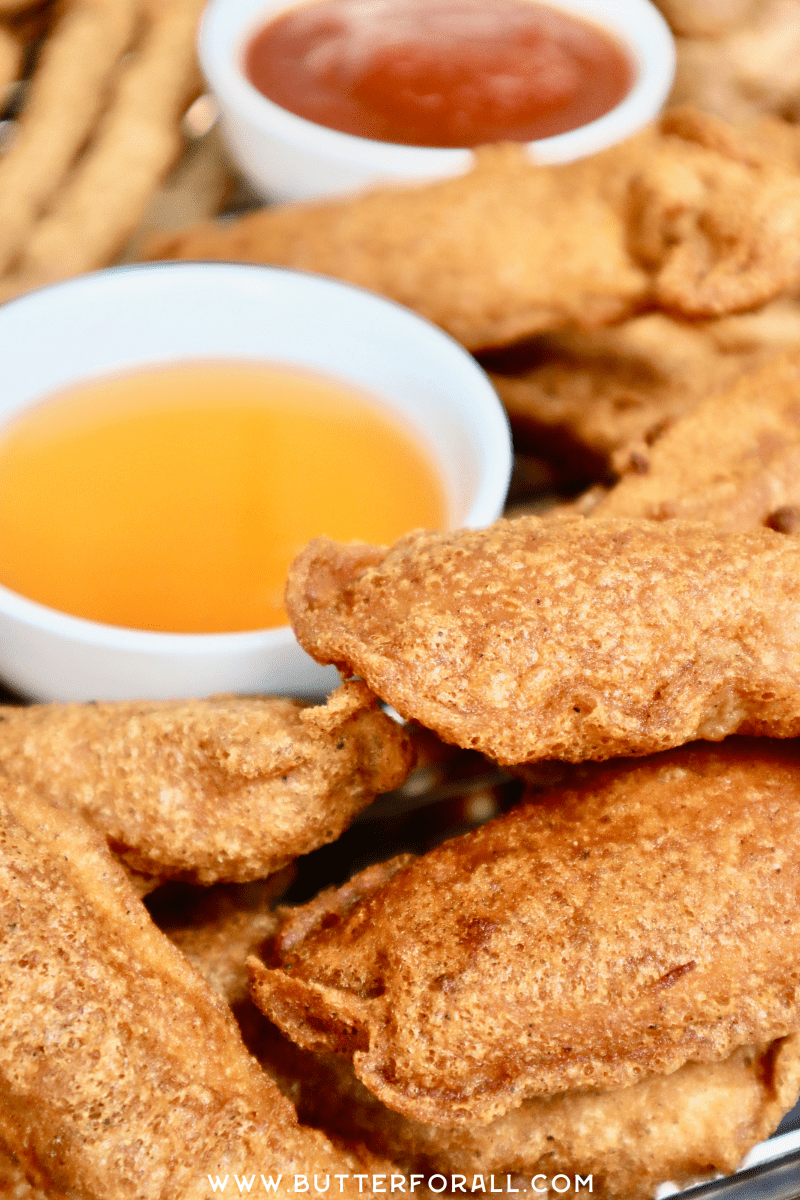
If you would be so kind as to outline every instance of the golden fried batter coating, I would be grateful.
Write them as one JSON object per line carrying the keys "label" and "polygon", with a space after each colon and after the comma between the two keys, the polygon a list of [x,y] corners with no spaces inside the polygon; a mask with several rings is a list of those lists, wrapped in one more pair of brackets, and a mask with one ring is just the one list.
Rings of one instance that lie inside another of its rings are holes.
{"label": "golden fried batter coating", "polygon": [[153,257],[261,262],[316,271],[370,288],[403,303],[442,326],[470,348],[505,343],[525,335],[571,323],[597,325],[620,319],[647,293],[647,277],[630,258],[617,202],[618,182],[604,156],[561,168],[534,167],[518,146],[502,146],[481,150],[469,175],[421,186],[383,187],[358,198],[266,209],[226,227],[203,226],[166,237],[153,247]]}
{"label": "golden fried batter coating", "polygon": [[[680,23],[680,31],[690,35],[677,40],[677,73],[672,98],[675,103],[690,103],[735,123],[750,121],[762,114],[774,114],[796,121],[800,115],[800,3],[796,0],[751,0],[745,23],[733,22],[719,37],[707,38],[702,30],[688,21]],[[701,0],[697,8],[708,8],[706,0]],[[671,5],[685,0],[669,0]]]}
{"label": "golden fried batter coating", "polygon": [[744,530],[774,521],[774,514],[794,509],[800,525],[800,354],[775,359],[759,371],[747,375],[731,388],[700,403],[696,409],[665,432],[640,459],[637,471],[631,471],[592,508],[592,515],[600,517],[644,517],[656,520],[675,518],[709,521],[724,530]]}
{"label": "golden fried batter coating", "polygon": [[234,887],[221,885],[192,894],[187,912],[181,907],[162,928],[243,1022],[249,1047],[297,1107],[299,1119],[351,1144],[362,1144],[378,1156],[390,1159],[409,1172],[532,1174],[593,1174],[593,1192],[605,1200],[648,1200],[656,1184],[668,1179],[683,1183],[708,1174],[733,1170],[754,1144],[770,1134],[800,1093],[800,1035],[763,1046],[742,1046],[721,1063],[687,1064],[668,1076],[648,1076],[632,1087],[607,1091],[572,1091],[549,1098],[535,1097],[486,1126],[475,1125],[445,1129],[421,1123],[385,1108],[357,1079],[348,1060],[332,1055],[314,1055],[288,1042],[274,1026],[260,1019],[247,1001],[246,956],[279,931],[279,917],[269,909],[262,884]]}
{"label": "golden fried batter coating", "polygon": [[632,178],[628,198],[630,206],[630,247],[637,261],[653,273],[653,296],[659,307],[683,316],[706,317],[747,310],[798,287],[800,276],[800,173],[760,149],[754,152],[750,138],[737,136],[724,122],[681,107],[666,114],[661,123],[663,134],[656,153],[649,156]]}
{"label": "golden fried batter coating", "polygon": [[564,476],[600,477],[639,466],[648,459],[648,447],[669,427],[711,395],[727,388],[742,374],[754,370],[777,354],[800,345],[800,303],[779,299],[754,313],[740,314],[694,324],[677,321],[662,313],[648,313],[609,329],[548,335],[530,348],[534,363],[505,367],[496,361],[492,378],[511,419],[518,441],[535,452],[554,460]]}
{"label": "golden fried batter coating", "polygon": [[234,885],[219,885],[206,889],[198,896],[193,898],[188,912],[169,913],[164,920],[157,913],[155,922],[201,974],[214,991],[230,1006],[237,1005],[248,998],[248,977],[246,963],[249,954],[258,953],[264,943],[278,932],[280,920],[270,906],[270,883],[282,877],[274,875],[268,884]]}
{"label": "golden fried batter coating", "polygon": [[[208,1174],[305,1172],[311,1163],[319,1171],[351,1174],[359,1168],[356,1156],[335,1149],[321,1134],[298,1126],[293,1108],[245,1050],[230,1012],[165,936],[156,929],[96,831],[74,813],[47,804],[29,792],[2,783],[0,797],[0,1136],[38,1187],[107,1200],[209,1200]],[[356,1195],[354,1179],[345,1186]]]}
{"label": "golden fried batter coating", "polygon": [[266,1024],[256,1053],[293,1097],[301,1121],[359,1143],[414,1172],[519,1175],[527,1185],[535,1173],[593,1176],[592,1193],[604,1200],[650,1200],[657,1184],[670,1180],[683,1185],[705,1175],[734,1171],[754,1144],[771,1134],[800,1091],[800,1034],[762,1046],[744,1045],[720,1063],[688,1063],[669,1076],[650,1075],[634,1086],[602,1092],[578,1090],[548,1098],[534,1097],[489,1124],[447,1128],[426,1125],[387,1109],[360,1083],[347,1060],[333,1055],[315,1056],[288,1043]]}
{"label": "golden fried batter coating", "polygon": [[506,766],[549,757],[573,761],[650,753],[699,738],[717,740],[737,731],[784,738],[800,735],[800,543],[767,529],[732,534],[698,522],[525,516],[476,531],[407,534],[390,549],[315,539],[290,567],[285,604],[300,642],[317,660],[361,676],[378,695],[449,742],[482,751]]}
{"label": "golden fried batter coating", "polygon": [[[492,373],[492,380],[506,409],[519,442],[537,453],[555,461],[563,474],[601,477],[611,469],[621,471],[640,457],[651,440],[705,397],[735,378],[741,368],[743,355],[721,353],[702,329],[676,321],[662,313],[649,313],[608,329],[554,334],[542,339],[535,347],[536,360],[530,368],[514,374]],[[796,333],[800,340],[800,305]]]}
{"label": "golden fried batter coating", "polygon": [[688,1061],[721,1061],[741,1045],[774,1040],[800,1028],[800,930],[794,917],[800,896],[800,761],[795,744],[735,741],[722,747],[690,746],[644,761],[582,767],[568,782],[419,858],[407,855],[368,870],[288,915],[268,969],[252,958],[254,1000],[287,1035],[306,1049],[350,1054],[357,1076],[383,1104],[419,1121],[449,1127],[489,1122],[520,1106],[524,1099],[580,1088],[623,1087],[652,1074],[669,1074]]}
{"label": "golden fried batter coating", "polygon": [[88,704],[55,704],[0,710],[0,776],[81,811],[100,829],[127,866],[145,875],[186,878],[204,883],[256,879],[276,871],[297,856],[333,840],[376,795],[402,784],[412,766],[412,750],[404,730],[382,712],[364,684],[352,683],[336,691],[325,706],[309,707],[290,699],[222,696],[203,701],[141,701]]}
{"label": "golden fried batter coating", "polygon": [[252,261],[312,270],[368,287],[411,307],[443,327],[471,350],[506,344],[520,338],[567,327],[593,328],[617,321],[650,300],[685,315],[708,316],[746,309],[773,298],[800,279],[800,174],[758,154],[700,114],[680,115],[618,147],[566,166],[534,166],[519,146],[489,147],[478,153],[474,170],[462,177],[418,186],[383,187],[356,198],[267,209],[225,227],[203,226],[164,238],[151,248],[151,257]]}
{"label": "golden fried batter coating", "polygon": [[0,1196],[5,1200],[60,1200],[56,1193],[51,1190],[46,1194],[39,1189],[34,1187],[28,1182],[25,1172],[16,1159],[6,1148],[0,1145]]}
{"label": "golden fried batter coating", "polygon": [[742,25],[751,18],[762,0],[656,0],[657,5],[664,14],[675,32],[689,36],[712,37]]}

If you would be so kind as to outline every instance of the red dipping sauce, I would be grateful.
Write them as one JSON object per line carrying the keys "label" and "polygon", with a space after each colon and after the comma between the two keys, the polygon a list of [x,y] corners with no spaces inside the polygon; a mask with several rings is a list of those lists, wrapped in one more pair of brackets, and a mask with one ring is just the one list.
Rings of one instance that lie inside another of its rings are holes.
{"label": "red dipping sauce", "polygon": [[636,71],[628,54],[610,33],[563,12],[526,0],[325,0],[286,11],[253,36],[244,56],[248,80],[267,98],[292,113],[332,129],[384,142],[433,147],[468,147],[505,140],[532,141],[581,127],[614,108],[632,88]]}

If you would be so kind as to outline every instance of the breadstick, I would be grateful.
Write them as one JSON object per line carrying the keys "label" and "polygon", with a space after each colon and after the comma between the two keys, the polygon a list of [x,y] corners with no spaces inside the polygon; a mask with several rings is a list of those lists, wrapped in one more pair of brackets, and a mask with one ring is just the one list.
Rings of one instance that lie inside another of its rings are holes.
{"label": "breadstick", "polygon": [[50,212],[35,230],[22,260],[22,273],[34,283],[62,278],[106,264],[125,242],[140,221],[153,192],[181,150],[180,117],[198,79],[193,40],[204,0],[171,0],[154,19],[141,47],[121,77],[114,100],[94,140]]}
{"label": "breadstick", "polygon": [[105,97],[106,88],[113,71],[132,37],[140,0],[69,0],[43,50],[15,141],[0,163],[0,272],[11,266],[41,210],[59,185],[88,136]]}

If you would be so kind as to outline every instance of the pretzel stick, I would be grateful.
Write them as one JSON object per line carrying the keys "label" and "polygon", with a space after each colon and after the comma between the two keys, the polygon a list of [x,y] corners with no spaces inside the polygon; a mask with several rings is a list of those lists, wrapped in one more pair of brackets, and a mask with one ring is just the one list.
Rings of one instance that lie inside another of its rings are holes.
{"label": "pretzel stick", "polygon": [[143,216],[153,192],[181,150],[180,118],[198,80],[194,48],[195,32],[204,0],[162,0],[161,8],[145,38],[144,43],[122,75],[114,100],[95,138],[51,210],[34,231],[22,260],[22,277],[31,284],[63,278],[106,264],[126,241]]}
{"label": "pretzel stick", "polygon": [[15,141],[0,163],[0,272],[11,265],[48,199],[55,192],[90,132],[102,104],[110,76],[131,39],[139,7],[138,0],[69,0],[50,38],[46,41]]}

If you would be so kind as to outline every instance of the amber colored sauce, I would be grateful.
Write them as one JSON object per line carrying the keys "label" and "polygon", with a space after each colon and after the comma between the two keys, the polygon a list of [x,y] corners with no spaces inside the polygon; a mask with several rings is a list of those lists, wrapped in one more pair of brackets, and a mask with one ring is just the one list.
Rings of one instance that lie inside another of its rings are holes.
{"label": "amber colored sauce", "polygon": [[256,33],[246,49],[244,67],[247,77],[266,98],[295,114],[335,130],[385,142],[438,147],[468,147],[505,140],[528,141],[560,134],[586,124],[614,108],[631,89],[634,78],[633,62],[620,44],[608,32],[554,8],[522,0],[338,0],[324,0],[290,9]]}
{"label": "amber colored sauce", "polygon": [[154,368],[82,384],[30,409],[0,432],[0,583],[25,596],[71,614],[115,625],[158,631],[216,632],[254,629],[286,623],[281,600],[288,563],[313,535],[388,543],[415,526],[440,527],[446,522],[445,496],[432,462],[407,429],[366,397],[332,379],[278,365],[213,362]]}

